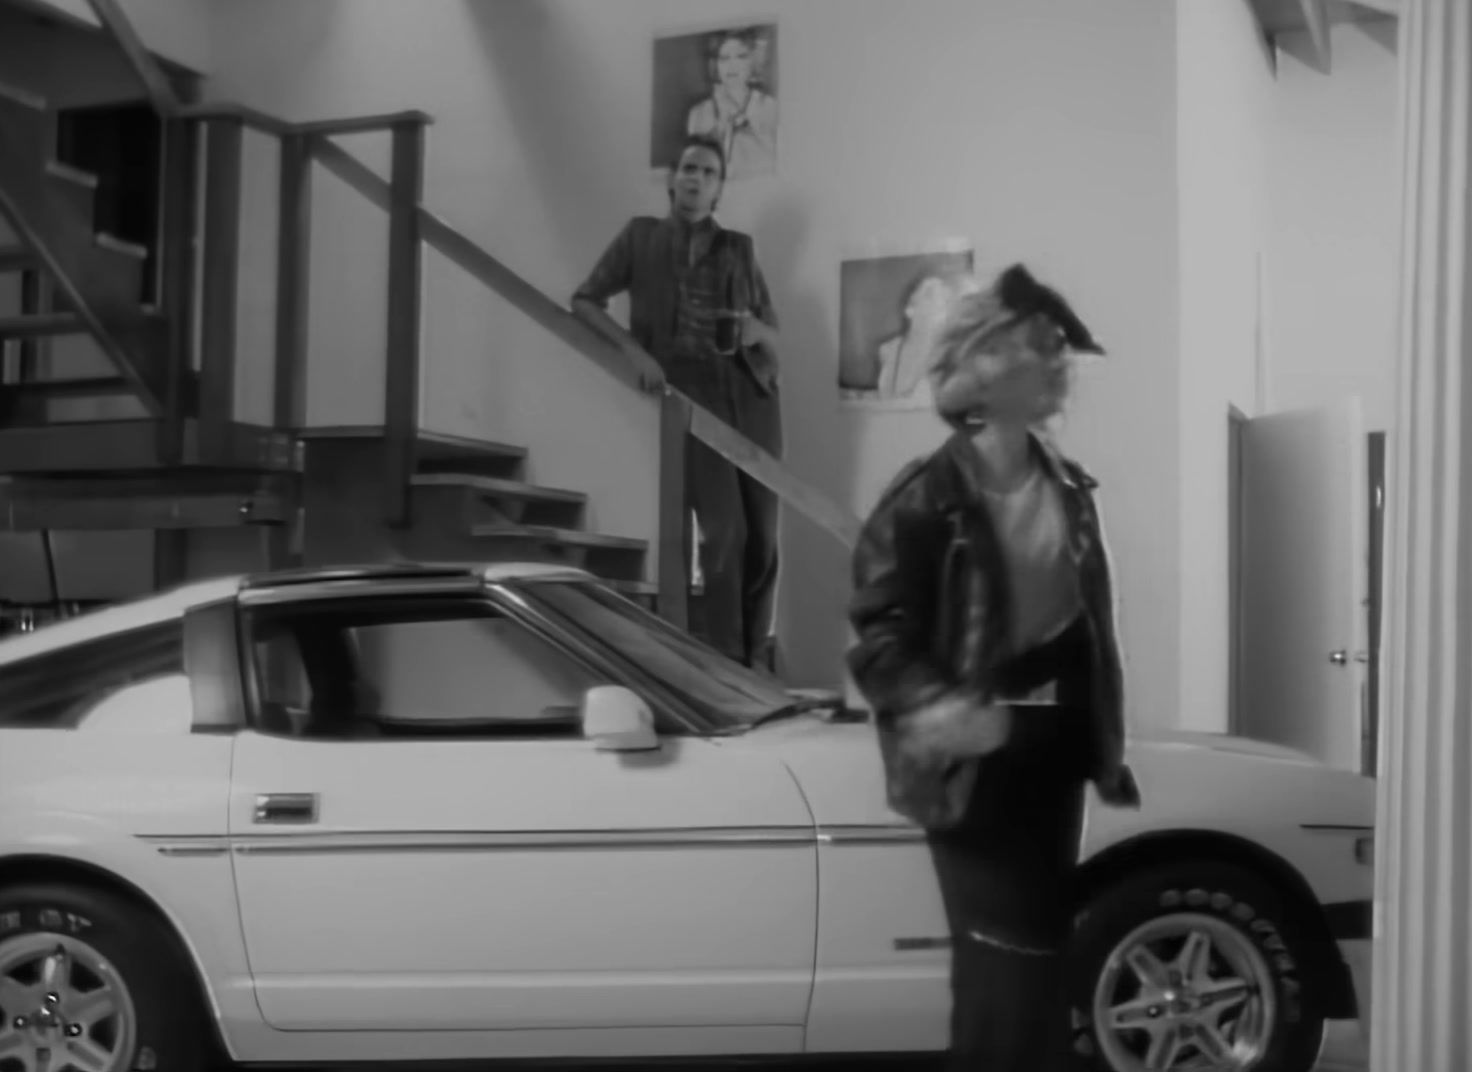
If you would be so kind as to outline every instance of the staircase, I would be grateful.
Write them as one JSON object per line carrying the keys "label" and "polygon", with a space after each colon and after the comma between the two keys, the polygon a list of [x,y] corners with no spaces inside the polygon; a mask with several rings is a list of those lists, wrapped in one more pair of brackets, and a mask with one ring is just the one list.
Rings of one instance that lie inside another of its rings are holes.
{"label": "staircase", "polygon": [[[578,490],[542,487],[527,481],[527,451],[521,447],[424,431],[413,421],[407,436],[383,426],[305,428],[279,414],[304,409],[300,399],[278,399],[276,428],[240,422],[232,416],[234,309],[220,316],[221,293],[234,302],[234,240],[221,238],[217,207],[236,203],[228,225],[238,229],[239,134],[245,110],[169,119],[174,137],[208,131],[203,234],[194,233],[195,183],[165,187],[164,197],[188,198],[187,207],[160,216],[188,222],[189,230],[160,237],[161,301],[145,306],[144,267],[151,250],[94,231],[98,178],[53,160],[56,120],[46,101],[20,89],[0,86],[0,218],[14,233],[14,243],[0,246],[0,276],[26,278],[31,292],[54,295],[43,307],[0,316],[0,345],[6,352],[0,384],[0,540],[22,534],[45,547],[51,609],[141,593],[210,572],[391,559],[549,562],[585,568],[648,606],[656,605],[646,541],[587,531],[587,496]],[[152,533],[153,559],[122,592],[113,578],[103,591],[59,580],[53,536],[120,532]],[[106,369],[64,376],[37,354],[36,341],[89,337]],[[33,582],[20,585],[0,567],[0,615],[44,620]],[[209,531],[237,530],[228,563],[202,549]],[[287,351],[296,364],[278,357],[277,379],[300,385],[306,354]],[[193,250],[203,247],[203,304],[195,302]],[[193,326],[198,318],[205,322],[196,349]],[[283,248],[306,250],[283,233]],[[405,508],[384,510],[398,495]],[[188,269],[170,271],[186,254]]]}
{"label": "staircase", "polygon": [[424,431],[416,436],[408,526],[362,523],[377,516],[384,493],[381,470],[383,430],[370,427],[321,427],[302,430],[305,454],[303,560],[310,563],[399,559],[439,561],[524,561],[566,565],[589,570],[629,596],[653,607],[657,587],[647,579],[648,541],[600,534],[585,529],[587,496],[580,491],[535,485],[524,480],[528,452],[522,447]]}

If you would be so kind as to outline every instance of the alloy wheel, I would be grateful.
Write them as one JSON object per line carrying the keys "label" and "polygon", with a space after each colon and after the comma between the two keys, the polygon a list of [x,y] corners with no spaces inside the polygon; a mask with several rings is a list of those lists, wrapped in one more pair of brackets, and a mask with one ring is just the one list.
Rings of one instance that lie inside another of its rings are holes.
{"label": "alloy wheel", "polygon": [[1175,913],[1154,918],[1126,935],[1108,956],[1094,988],[1092,1013],[1102,1057],[1115,1072],[1247,1072],[1258,1065],[1267,1051],[1277,1015],[1276,994],[1269,966],[1249,936],[1221,919],[1199,913]]}
{"label": "alloy wheel", "polygon": [[73,936],[39,931],[0,942],[0,1057],[0,1072],[123,1072],[136,1040],[137,1020],[132,998],[124,981],[108,959],[89,944]]}

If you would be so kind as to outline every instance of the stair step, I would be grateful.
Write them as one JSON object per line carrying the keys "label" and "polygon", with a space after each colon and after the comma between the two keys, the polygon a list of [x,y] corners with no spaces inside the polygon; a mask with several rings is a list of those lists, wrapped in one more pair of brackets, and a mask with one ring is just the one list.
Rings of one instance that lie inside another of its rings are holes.
{"label": "stair step", "polygon": [[582,568],[605,579],[631,581],[644,579],[648,542],[644,540],[593,533],[582,530],[540,525],[517,525],[497,523],[471,525],[468,534],[477,544],[497,549],[498,557],[530,558],[545,555],[551,560]]}
{"label": "stair step", "polygon": [[48,107],[46,99],[36,94],[24,89],[0,82],[0,97],[12,102],[39,112],[45,112]]}
{"label": "stair step", "polygon": [[[452,434],[421,430],[416,437],[417,473],[452,472],[514,479],[519,476],[528,452],[524,447]],[[308,446],[340,444],[355,451],[378,451],[385,437],[382,426],[368,425],[318,426],[299,429],[297,434]]]}
{"label": "stair step", "polygon": [[73,313],[47,313],[0,317],[0,339],[12,339],[61,336],[86,333],[87,329],[80,317]]}
{"label": "stair step", "polygon": [[189,475],[182,477],[164,476],[115,479],[22,479],[0,485],[0,531],[27,532],[48,529],[67,531],[118,531],[148,529],[188,529],[233,527],[246,524],[280,524],[290,519],[292,500],[290,484],[280,479],[242,479],[238,477],[211,480]]}
{"label": "stair step", "polygon": [[504,539],[523,539],[540,542],[547,542],[582,548],[624,551],[645,551],[648,546],[648,541],[636,538],[614,536],[573,529],[557,528],[549,526],[482,524],[471,527],[471,534],[477,537]]}
{"label": "stair step", "polygon": [[[89,329],[79,315],[69,312],[56,312],[0,317],[0,338],[20,338],[51,337],[86,333]],[[156,310],[140,308],[136,315],[119,319],[114,323],[131,328],[162,327],[162,318]]]}
{"label": "stair step", "polygon": [[[27,474],[97,473],[109,471],[157,471],[163,468],[159,453],[161,422],[153,418],[92,421],[30,428],[0,428],[0,473]],[[184,421],[184,449],[181,466],[203,470],[268,471],[292,471],[299,461],[291,435],[235,421],[210,435],[193,419]]]}
{"label": "stair step", "polygon": [[579,492],[539,486],[516,480],[455,471],[417,473],[411,478],[416,512],[423,511],[425,517],[437,517],[458,530],[481,523],[575,529],[582,527],[587,496]]}
{"label": "stair step", "polygon": [[112,397],[134,393],[132,385],[121,377],[80,377],[68,379],[40,380],[6,384],[0,384],[0,402],[9,403],[43,401],[65,398],[92,397]]}
{"label": "stair step", "polygon": [[100,181],[97,175],[56,160],[49,160],[45,166],[45,174],[83,189],[90,193],[95,192]]}
{"label": "stair step", "polygon": [[18,246],[0,247],[0,272],[32,270],[40,268],[41,263],[39,257],[31,250]]}
{"label": "stair step", "polygon": [[98,232],[95,237],[95,242],[98,247],[126,256],[139,261],[146,261],[150,253],[148,247],[119,238],[106,232]]}
{"label": "stair step", "polygon": [[[528,453],[524,447],[444,433],[421,430],[416,436],[421,460],[450,460],[491,456],[524,459]],[[298,436],[305,441],[324,440],[382,440],[385,432],[381,426],[360,425],[356,426],[321,426],[298,429]]]}
{"label": "stair step", "polygon": [[411,479],[411,485],[418,487],[461,487],[486,493],[492,497],[572,504],[582,504],[588,500],[585,493],[569,490],[539,486],[517,481],[466,473],[448,472],[417,473]]}

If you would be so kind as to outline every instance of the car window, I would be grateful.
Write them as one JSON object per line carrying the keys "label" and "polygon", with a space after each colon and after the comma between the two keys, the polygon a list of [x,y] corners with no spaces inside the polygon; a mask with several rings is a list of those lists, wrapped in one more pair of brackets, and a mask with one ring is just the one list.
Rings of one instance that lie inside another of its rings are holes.
{"label": "car window", "polygon": [[436,603],[419,600],[409,605],[375,606],[347,612],[340,608],[273,615],[252,624],[252,639],[260,700],[260,722],[268,731],[300,736],[340,736],[361,737],[455,735],[580,735],[579,706],[586,689],[611,682],[522,625],[499,614],[481,600],[458,600]]}
{"label": "car window", "polygon": [[72,644],[0,666],[0,728],[75,728],[83,717],[105,699],[136,683],[185,674],[181,623],[177,620]]}

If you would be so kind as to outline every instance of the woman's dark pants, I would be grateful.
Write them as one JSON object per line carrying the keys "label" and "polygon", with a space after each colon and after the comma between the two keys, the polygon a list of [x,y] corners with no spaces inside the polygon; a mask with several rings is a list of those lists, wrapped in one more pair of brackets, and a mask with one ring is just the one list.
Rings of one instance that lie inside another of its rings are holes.
{"label": "woman's dark pants", "polygon": [[1074,909],[1074,875],[1078,858],[1083,814],[1088,666],[1087,632],[1078,626],[1014,664],[1019,689],[1057,674],[1059,706],[1014,708],[1013,735],[1005,748],[983,759],[967,815],[959,828],[929,837],[953,941],[951,1068],[993,1072],[1045,1072],[1065,1068],[1071,1040],[1064,958]]}

